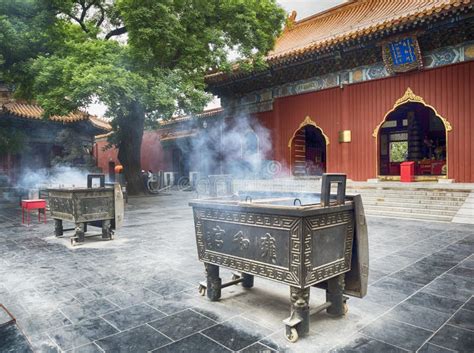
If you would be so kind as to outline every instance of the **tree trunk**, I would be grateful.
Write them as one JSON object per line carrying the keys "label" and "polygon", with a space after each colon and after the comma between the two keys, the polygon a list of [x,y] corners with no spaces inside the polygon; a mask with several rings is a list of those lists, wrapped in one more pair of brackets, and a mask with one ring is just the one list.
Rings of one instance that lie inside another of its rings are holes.
{"label": "tree trunk", "polygon": [[132,103],[130,115],[122,118],[119,122],[119,128],[121,131],[120,141],[118,145],[118,158],[123,167],[123,171],[127,184],[127,191],[129,195],[139,194],[144,192],[144,184],[142,180],[141,169],[141,148],[144,129],[144,125],[145,115],[143,110],[138,103]]}

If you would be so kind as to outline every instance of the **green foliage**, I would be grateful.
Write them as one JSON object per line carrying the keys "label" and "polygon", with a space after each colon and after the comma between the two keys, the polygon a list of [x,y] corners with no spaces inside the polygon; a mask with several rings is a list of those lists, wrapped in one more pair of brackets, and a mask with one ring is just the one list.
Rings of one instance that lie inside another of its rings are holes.
{"label": "green foliage", "polygon": [[157,67],[178,68],[186,72],[201,71],[201,75],[208,68],[228,66],[227,57],[229,48],[233,49],[244,59],[255,59],[260,57],[273,47],[275,37],[279,34],[284,18],[284,13],[276,4],[275,0],[227,0],[223,1],[189,0],[160,1],[138,0],[119,0],[117,3],[129,31],[129,43],[135,53],[147,67]]}
{"label": "green foliage", "polygon": [[406,160],[406,158],[408,151],[408,142],[406,141],[401,141],[399,142],[391,142],[390,145],[390,161],[393,162],[402,162]]}
{"label": "green foliage", "polygon": [[123,149],[132,148],[138,151],[132,157],[139,162],[141,137],[144,126],[153,126],[159,118],[169,119],[173,114],[198,113],[212,97],[205,90],[204,75],[212,69],[228,70],[231,66],[228,59],[229,49],[239,54],[244,69],[264,67],[263,57],[273,46],[275,37],[279,34],[285,19],[284,11],[278,7],[275,0],[15,0],[0,0],[0,79],[15,84],[17,96],[35,99],[45,110],[45,115],[63,114],[75,109],[87,107],[91,102],[99,100],[108,107],[107,115],[112,118],[113,134],[109,141]]}
{"label": "green foliage", "polygon": [[[210,98],[205,92],[204,74],[211,68],[225,69],[230,66],[227,59],[229,49],[236,51],[245,62],[247,67],[249,63],[262,64],[262,55],[271,49],[284,21],[284,12],[276,4],[275,0],[228,0],[222,1],[200,0],[114,0],[0,0],[0,72],[5,80],[11,81],[18,86],[17,95],[33,97],[46,109],[46,114],[61,113],[87,106],[93,99],[99,99],[109,107],[108,115],[114,118],[129,115],[130,102],[138,102],[151,121],[159,117],[169,117],[174,113],[193,113],[201,110]],[[106,40],[126,31],[129,40]]]}
{"label": "green foliage", "polygon": [[22,87],[28,87],[32,80],[29,70],[29,64],[31,59],[36,57],[37,53],[48,52],[52,45],[53,38],[56,37],[55,33],[54,22],[56,21],[55,14],[52,10],[47,1],[29,0],[0,0],[0,81],[8,81],[13,82],[17,85],[23,96],[30,97],[32,92],[28,89]]}

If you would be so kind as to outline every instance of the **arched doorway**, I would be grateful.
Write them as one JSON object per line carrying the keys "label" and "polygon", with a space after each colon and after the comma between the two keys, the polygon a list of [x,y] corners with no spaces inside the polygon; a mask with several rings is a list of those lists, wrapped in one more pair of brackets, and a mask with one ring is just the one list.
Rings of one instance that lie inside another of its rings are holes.
{"label": "arched doorway", "polygon": [[308,117],[305,120],[295,132],[289,142],[291,158],[291,171],[293,176],[319,176],[326,172],[327,152],[326,146],[330,142],[320,127]]}
{"label": "arched doorway", "polygon": [[398,180],[400,175],[400,164],[405,161],[415,161],[415,175],[418,180],[433,180],[447,177],[447,158],[448,154],[447,145],[448,133],[451,129],[450,123],[436,113],[434,108],[426,104],[421,97],[415,96],[411,89],[407,89],[405,96],[398,100],[391,111],[387,113],[384,119],[374,131],[374,135],[377,139],[377,173],[380,179]]}

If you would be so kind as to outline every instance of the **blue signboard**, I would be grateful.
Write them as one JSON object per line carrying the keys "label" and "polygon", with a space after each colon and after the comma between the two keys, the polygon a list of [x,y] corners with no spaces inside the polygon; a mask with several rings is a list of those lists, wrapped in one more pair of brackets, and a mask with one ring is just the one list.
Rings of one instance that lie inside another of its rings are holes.
{"label": "blue signboard", "polygon": [[412,38],[409,37],[389,44],[390,52],[393,62],[394,66],[410,63],[416,62],[416,55],[414,43]]}
{"label": "blue signboard", "polygon": [[384,43],[383,56],[384,62],[389,72],[393,73],[396,72],[406,72],[415,69],[422,69],[422,60],[417,38],[413,35],[409,36],[394,38]]}

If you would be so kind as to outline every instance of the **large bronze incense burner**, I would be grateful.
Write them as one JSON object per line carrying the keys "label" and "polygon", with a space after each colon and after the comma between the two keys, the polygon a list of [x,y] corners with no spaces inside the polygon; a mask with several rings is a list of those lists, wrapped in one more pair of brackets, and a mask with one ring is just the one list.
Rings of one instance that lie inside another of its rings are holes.
{"label": "large bronze incense burner", "polygon": [[[314,308],[315,312],[325,310],[332,315],[343,315],[347,311],[345,294],[362,298],[367,293],[368,265],[368,239],[364,211],[360,195],[345,196],[346,176],[341,174],[324,174],[322,180],[321,194],[299,193],[245,193],[239,196],[192,201],[189,205],[193,206],[198,257],[205,265],[208,280],[200,285],[201,295],[207,292],[208,299],[215,301],[221,297],[221,288],[240,283],[247,288],[252,288],[254,275],[290,285],[291,315],[285,321],[287,338],[293,342],[309,331],[309,306],[310,286],[326,289],[326,303]],[[235,275],[232,281],[223,284],[219,276],[219,266],[239,271],[241,275]],[[331,184],[337,184],[337,196],[330,196]]]}
{"label": "large bronze incense burner", "polygon": [[[102,229],[102,238],[112,240],[114,234],[114,230],[119,228],[122,224],[124,213],[123,194],[119,183],[105,186],[105,176],[101,174],[88,174],[87,188],[62,188],[48,189],[49,199],[49,204],[51,215],[55,222],[55,235],[60,238],[67,229],[63,229],[63,221],[68,221],[74,223],[75,227],[70,230],[75,230],[75,235],[71,239],[71,245],[84,242],[88,225],[99,227]],[[100,183],[100,187],[92,187],[92,180],[99,177]]]}

